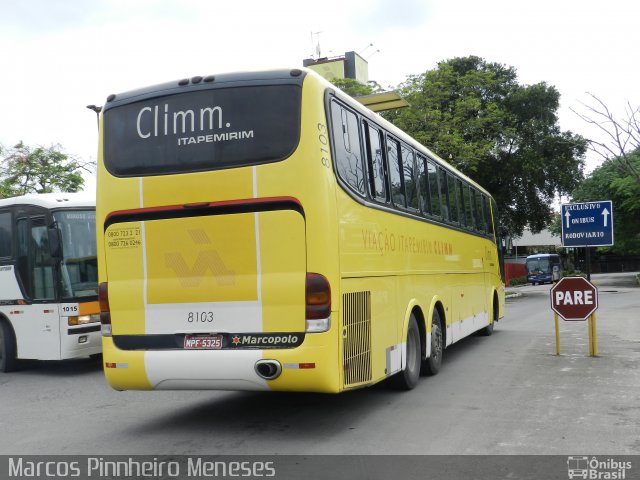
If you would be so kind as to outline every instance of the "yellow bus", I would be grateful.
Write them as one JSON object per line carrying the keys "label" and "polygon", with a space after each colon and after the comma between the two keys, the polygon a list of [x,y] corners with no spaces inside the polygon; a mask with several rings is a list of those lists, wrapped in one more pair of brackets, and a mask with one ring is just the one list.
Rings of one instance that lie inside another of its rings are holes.
{"label": "yellow bus", "polygon": [[504,297],[493,218],[493,201],[488,193],[417,142],[307,69],[295,69],[195,77],[107,97],[102,115],[97,186],[98,253],[104,368],[109,384],[116,389],[209,389],[338,392],[372,385],[387,379],[398,388],[413,389],[421,375],[437,373],[446,347],[474,332],[491,333],[495,322],[503,315]]}
{"label": "yellow bus", "polygon": [[17,369],[20,359],[43,360],[58,360],[89,356],[99,357],[101,350],[101,327],[99,322],[98,279],[96,251],[95,198],[81,193],[49,193],[19,196],[0,200],[0,372],[8,372]]}

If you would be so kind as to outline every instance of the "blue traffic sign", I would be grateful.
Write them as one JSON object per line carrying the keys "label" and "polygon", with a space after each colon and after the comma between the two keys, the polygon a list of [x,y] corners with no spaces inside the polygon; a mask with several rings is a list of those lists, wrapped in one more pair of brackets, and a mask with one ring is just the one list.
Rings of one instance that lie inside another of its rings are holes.
{"label": "blue traffic sign", "polygon": [[614,244],[613,231],[613,215],[612,202],[609,200],[570,204],[563,204],[561,208],[562,230],[562,246],[567,247],[604,246],[610,246]]}

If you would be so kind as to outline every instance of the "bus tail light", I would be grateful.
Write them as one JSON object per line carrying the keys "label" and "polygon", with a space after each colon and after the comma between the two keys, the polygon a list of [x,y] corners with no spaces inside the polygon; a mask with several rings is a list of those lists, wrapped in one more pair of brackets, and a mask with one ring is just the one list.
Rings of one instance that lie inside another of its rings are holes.
{"label": "bus tail light", "polygon": [[108,282],[104,282],[99,284],[99,294],[100,316],[101,327],[102,335],[107,337],[111,336],[111,323],[110,310],[108,296]]}
{"label": "bus tail light", "polygon": [[329,282],[323,275],[315,273],[307,273],[306,278],[306,332],[323,332],[328,330],[330,326],[331,304],[331,291]]}

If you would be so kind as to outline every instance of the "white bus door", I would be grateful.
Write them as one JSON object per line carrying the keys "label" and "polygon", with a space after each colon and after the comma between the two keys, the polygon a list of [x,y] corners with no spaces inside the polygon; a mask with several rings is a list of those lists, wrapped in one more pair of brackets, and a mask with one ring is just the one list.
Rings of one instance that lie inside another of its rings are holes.
{"label": "white bus door", "polygon": [[26,305],[17,305],[12,319],[17,339],[19,358],[60,359],[60,324],[55,292],[55,269],[49,246],[46,220],[44,216],[33,216],[18,219],[17,224],[18,241],[17,262],[17,273],[25,295]]}

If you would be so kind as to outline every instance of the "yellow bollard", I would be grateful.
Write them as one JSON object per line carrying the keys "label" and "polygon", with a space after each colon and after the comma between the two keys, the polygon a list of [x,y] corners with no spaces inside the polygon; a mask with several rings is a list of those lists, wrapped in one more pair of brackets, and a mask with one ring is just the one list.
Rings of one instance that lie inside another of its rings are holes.
{"label": "yellow bollard", "polygon": [[590,350],[590,355],[594,357],[598,357],[597,350],[597,346],[596,323],[596,316],[595,312],[590,315],[589,320],[589,328]]}
{"label": "yellow bollard", "polygon": [[554,312],[555,333],[556,335],[556,355],[560,355],[560,340],[559,323],[558,314]]}

